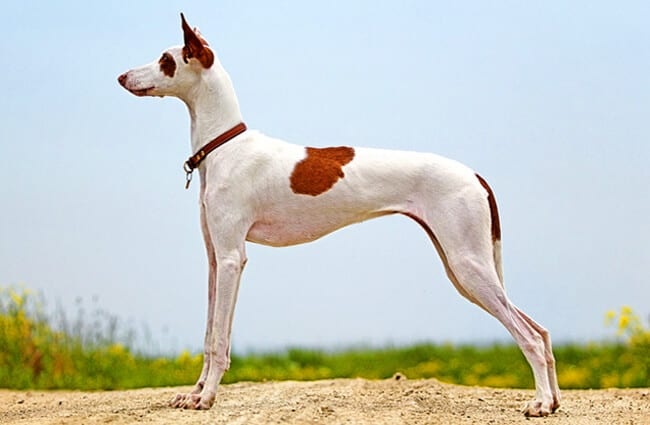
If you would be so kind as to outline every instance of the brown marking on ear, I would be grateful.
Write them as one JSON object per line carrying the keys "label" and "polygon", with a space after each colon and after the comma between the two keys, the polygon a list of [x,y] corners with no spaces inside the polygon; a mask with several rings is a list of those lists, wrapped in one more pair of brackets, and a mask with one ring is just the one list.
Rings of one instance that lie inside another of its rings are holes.
{"label": "brown marking on ear", "polygon": [[214,54],[207,44],[203,38],[198,35],[189,25],[186,21],[183,14],[181,12],[182,26],[184,37],[184,46],[182,52],[184,61],[187,62],[189,59],[194,58],[200,62],[205,69],[210,68],[214,62]]}
{"label": "brown marking on ear", "polygon": [[486,181],[479,175],[475,174],[483,188],[487,191],[488,195],[488,203],[490,208],[491,220],[491,226],[492,238],[493,242],[501,240],[501,233],[499,215],[495,197],[490,187]]}
{"label": "brown marking on ear", "polygon": [[209,46],[209,44],[205,38],[202,35],[198,27],[194,27],[193,31],[199,39],[201,43],[205,46]]}
{"label": "brown marking on ear", "polygon": [[173,78],[176,68],[176,63],[172,55],[167,52],[164,52],[159,61],[160,68],[164,75],[169,76],[167,77]]}
{"label": "brown marking on ear", "polygon": [[355,153],[353,148],[347,147],[313,148],[309,147],[306,150],[307,155],[304,159],[297,163],[290,177],[290,185],[293,192],[297,194],[302,194],[316,196],[329,190],[339,179],[344,177],[342,167],[350,162],[354,157]]}

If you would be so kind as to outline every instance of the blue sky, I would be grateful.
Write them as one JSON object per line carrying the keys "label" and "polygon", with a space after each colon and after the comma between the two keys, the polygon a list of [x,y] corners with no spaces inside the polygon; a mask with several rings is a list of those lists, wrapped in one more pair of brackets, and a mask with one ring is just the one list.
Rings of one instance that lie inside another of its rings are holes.
{"label": "blue sky", "polygon": [[[181,165],[189,154],[189,115],[178,99],[136,99],[115,82],[119,73],[156,59],[167,46],[182,44],[179,11],[203,31],[233,79],[247,125],[273,136],[309,146],[354,145],[433,152],[465,162],[483,175],[494,189],[501,213],[506,287],[513,301],[549,329],[556,341],[601,339],[614,333],[603,325],[604,312],[627,304],[646,317],[650,311],[650,197],[649,193],[650,87],[650,3],[585,1],[507,2],[354,1],[314,2],[285,1],[29,2],[5,3],[0,42],[2,91],[0,110],[0,285],[20,284],[42,291],[51,305],[73,306],[75,298],[97,298],[103,308],[136,325],[146,324],[165,350],[200,349],[205,325],[207,267],[198,223],[197,184],[185,191]],[[345,229],[312,244],[280,249],[250,245],[234,325],[234,350],[273,349],[289,345],[331,347],[361,344],[510,341],[507,332],[492,318],[459,296],[445,277],[439,260],[425,233],[407,218],[387,217]]]}

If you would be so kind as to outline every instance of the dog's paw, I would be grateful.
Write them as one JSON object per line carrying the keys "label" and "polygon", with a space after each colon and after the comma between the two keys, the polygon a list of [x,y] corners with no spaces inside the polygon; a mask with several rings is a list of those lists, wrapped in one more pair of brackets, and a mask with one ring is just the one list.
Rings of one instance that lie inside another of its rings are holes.
{"label": "dog's paw", "polygon": [[179,393],[170,401],[169,405],[174,408],[195,409],[197,404],[200,400],[200,395],[195,393]]}
{"label": "dog's paw", "polygon": [[540,400],[535,399],[526,404],[522,410],[522,414],[523,412],[526,417],[545,417],[553,413],[558,406],[554,406],[552,402],[544,402]]}
{"label": "dog's paw", "polygon": [[171,400],[169,404],[171,407],[178,408],[198,410],[207,410],[211,408],[215,400],[215,392],[209,392],[207,393],[179,393]]}

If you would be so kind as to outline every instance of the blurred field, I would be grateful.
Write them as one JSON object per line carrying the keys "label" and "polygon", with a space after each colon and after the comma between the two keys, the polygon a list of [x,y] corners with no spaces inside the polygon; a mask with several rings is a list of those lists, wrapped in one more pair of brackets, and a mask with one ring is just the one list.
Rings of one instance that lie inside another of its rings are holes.
{"label": "blurred field", "polygon": [[[202,366],[202,355],[185,352],[175,357],[145,355],[134,350],[134,332],[120,328],[118,319],[101,310],[93,312],[91,321],[86,314],[78,314],[70,321],[60,312],[56,318],[44,314],[39,302],[40,296],[23,289],[3,288],[0,294],[0,387],[15,389],[124,389],[193,384]],[[473,386],[533,388],[531,372],[518,348],[514,345],[472,346],[437,345],[417,345],[412,347],[376,349],[354,349],[331,352],[297,349],[289,349],[283,352],[233,356],[232,367],[224,378],[224,382],[279,380],[314,380],[338,378],[354,378],[385,379],[400,371],[409,378],[435,378],[444,382]],[[609,312],[606,319],[619,335],[619,343],[596,343],[585,345],[565,345],[555,347],[560,387],[577,389],[650,386],[650,332],[630,309],[624,307],[618,312]]]}

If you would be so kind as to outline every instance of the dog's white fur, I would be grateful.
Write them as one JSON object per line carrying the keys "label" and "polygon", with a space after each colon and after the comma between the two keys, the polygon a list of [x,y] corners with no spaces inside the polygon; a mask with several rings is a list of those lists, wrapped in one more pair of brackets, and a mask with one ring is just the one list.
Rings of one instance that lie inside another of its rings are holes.
{"label": "dog's white fur", "polygon": [[[536,396],[523,410],[527,416],[546,416],[559,406],[560,397],[549,333],[510,302],[505,293],[501,276],[500,241],[494,234],[488,196],[493,196],[471,169],[455,161],[431,154],[355,148],[353,159],[342,167],[343,174],[329,190],[313,195],[294,192],[289,183],[295,165],[306,158],[305,148],[248,130],[208,155],[199,168],[201,224],[209,262],[209,292],[204,365],[194,390],[188,394],[180,394],[170,403],[176,407],[207,409],[213,405],[218,384],[230,363],[230,345],[231,327],[241,274],[246,262],[245,241],[274,246],[284,246],[312,241],[344,226],[387,214],[401,213],[415,219],[429,233],[443,261],[450,279],[462,295],[498,319],[514,337],[532,368],[535,380]],[[169,48],[164,54],[173,59],[175,68],[172,76],[163,71],[159,61],[128,71],[119,77],[119,83],[138,96],[174,96],[184,101],[190,111],[192,152],[196,152],[205,144],[243,120],[231,79],[214,55],[213,62],[204,57],[214,54],[201,37],[201,52],[190,49],[192,35],[184,22],[185,46]]]}

